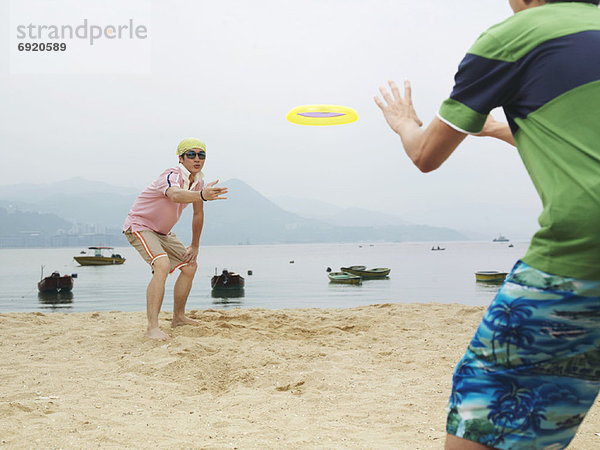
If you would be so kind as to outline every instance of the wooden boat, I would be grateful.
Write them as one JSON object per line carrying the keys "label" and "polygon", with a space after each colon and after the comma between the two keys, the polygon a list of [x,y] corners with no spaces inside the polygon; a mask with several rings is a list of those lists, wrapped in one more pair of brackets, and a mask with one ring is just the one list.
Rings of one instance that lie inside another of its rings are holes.
{"label": "wooden boat", "polygon": [[63,306],[72,304],[74,296],[72,291],[60,290],[62,291],[50,291],[38,292],[38,299],[40,304],[44,305],[48,305],[54,309]]}
{"label": "wooden boat", "polygon": [[218,300],[213,301],[213,304],[230,305],[241,305],[243,301],[233,299],[240,299],[245,297],[245,292],[244,288],[238,289],[220,289],[216,288],[211,290],[211,297]]}
{"label": "wooden boat", "polygon": [[125,258],[118,254],[115,254],[111,252],[111,256],[106,256],[103,251],[109,250],[113,251],[113,247],[97,246],[94,246],[87,249],[93,251],[93,254],[87,254],[83,256],[75,256],[74,258],[80,265],[85,266],[110,265],[124,264]]}
{"label": "wooden boat", "polygon": [[390,274],[391,269],[387,268],[379,268],[367,269],[366,266],[350,266],[348,267],[341,267],[341,271],[345,272],[350,274],[359,276],[364,279],[378,279],[385,278]]}
{"label": "wooden boat", "polygon": [[230,272],[225,268],[220,275],[215,274],[211,279],[211,286],[213,290],[243,290],[245,283],[245,279],[240,275],[238,273]]}
{"label": "wooden boat", "polygon": [[331,272],[327,274],[331,283],[350,284],[362,284],[362,277],[345,272]]}
{"label": "wooden boat", "polygon": [[68,292],[72,290],[74,284],[73,279],[77,274],[69,275],[62,275],[62,277],[58,271],[53,272],[50,276],[43,278],[43,270],[42,268],[42,279],[38,283],[38,289],[40,293],[57,292]]}
{"label": "wooden boat", "polygon": [[508,274],[506,272],[492,271],[479,271],[475,273],[476,281],[491,282],[503,282]]}

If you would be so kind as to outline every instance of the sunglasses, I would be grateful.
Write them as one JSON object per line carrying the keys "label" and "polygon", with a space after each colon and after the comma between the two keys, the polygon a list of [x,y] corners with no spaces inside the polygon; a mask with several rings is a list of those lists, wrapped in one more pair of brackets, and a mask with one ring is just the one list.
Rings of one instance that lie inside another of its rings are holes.
{"label": "sunglasses", "polygon": [[204,160],[206,157],[205,151],[202,151],[196,152],[192,150],[190,150],[184,153],[184,154],[187,158],[191,159],[195,159],[197,155],[199,159]]}

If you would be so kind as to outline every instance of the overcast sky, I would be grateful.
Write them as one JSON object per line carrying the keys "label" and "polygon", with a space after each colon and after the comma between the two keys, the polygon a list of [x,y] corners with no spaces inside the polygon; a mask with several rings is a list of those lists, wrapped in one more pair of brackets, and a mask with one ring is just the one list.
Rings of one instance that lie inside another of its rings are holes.
{"label": "overcast sky", "polygon": [[[402,215],[410,211],[476,203],[525,208],[539,208],[539,200],[514,148],[491,139],[469,137],[438,171],[422,175],[405,156],[399,138],[387,126],[373,99],[378,87],[391,78],[400,81],[407,76],[413,83],[413,101],[422,120],[428,124],[452,89],[454,74],[463,55],[482,31],[512,14],[507,0],[293,0],[209,0],[137,1],[124,14],[148,26],[147,53],[128,59],[129,69],[139,63],[139,73],[112,73],[22,74],[10,67],[15,23],[8,22],[12,2],[0,0],[3,31],[0,35],[0,146],[3,175],[0,185],[50,182],[78,176],[141,189],[177,160],[173,153],[180,138],[195,136],[204,139],[208,145],[205,173],[208,180],[240,178],[269,197],[287,196],[322,200],[341,206],[358,206]],[[352,106],[360,119],[352,124],[324,127],[297,126],[286,121],[286,111],[298,105],[317,103]],[[84,16],[90,20],[107,20],[115,5],[127,4],[95,1],[74,3],[48,0],[49,13],[39,9],[31,15],[40,22],[47,13],[49,20],[76,24]],[[127,48],[127,41],[110,41],[103,47],[116,54]],[[26,13],[27,1],[18,0],[20,17]]]}

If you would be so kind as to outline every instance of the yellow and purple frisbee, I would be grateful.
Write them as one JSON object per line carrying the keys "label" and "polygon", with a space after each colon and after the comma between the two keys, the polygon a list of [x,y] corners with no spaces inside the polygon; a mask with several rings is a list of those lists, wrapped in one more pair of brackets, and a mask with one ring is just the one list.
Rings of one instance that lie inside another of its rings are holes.
{"label": "yellow and purple frisbee", "polygon": [[346,106],[334,105],[324,105],[304,105],[293,108],[287,114],[286,119],[293,123],[303,125],[320,126],[346,124],[357,120],[358,116],[355,110]]}

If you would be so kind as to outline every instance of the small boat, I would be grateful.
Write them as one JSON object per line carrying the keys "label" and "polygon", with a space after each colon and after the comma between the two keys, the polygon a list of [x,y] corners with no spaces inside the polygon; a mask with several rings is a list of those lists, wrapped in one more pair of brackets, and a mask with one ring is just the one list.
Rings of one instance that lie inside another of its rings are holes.
{"label": "small boat", "polygon": [[[112,253],[113,247],[99,246],[92,246],[87,249],[93,251],[93,254],[87,254],[84,256],[75,256],[74,258],[80,265],[85,266],[112,265],[123,264],[126,259],[119,254]],[[106,256],[103,252],[107,250],[111,250],[111,256]]]}
{"label": "small boat", "polygon": [[348,267],[341,267],[340,271],[345,272],[350,274],[359,276],[364,279],[378,279],[385,278],[390,274],[391,269],[387,268],[379,268],[367,269],[366,266],[350,266]]}
{"label": "small boat", "polygon": [[437,247],[432,247],[431,250],[434,251],[442,251],[446,249],[444,248],[443,248],[438,245]]}
{"label": "small boat", "polygon": [[479,271],[475,273],[476,281],[493,282],[503,282],[508,274],[508,273],[504,272],[494,271]]}
{"label": "small boat", "polygon": [[40,293],[64,292],[68,292],[72,290],[74,284],[73,279],[77,277],[77,274],[67,275],[60,275],[59,271],[54,271],[51,275],[47,277],[43,277],[43,265],[41,279],[38,283],[38,289]]}
{"label": "small boat", "polygon": [[345,272],[331,272],[327,274],[331,283],[350,284],[362,284],[362,277]]}
{"label": "small boat", "polygon": [[38,297],[39,303],[48,307],[48,306],[52,308],[67,307],[73,303],[74,296],[72,291],[60,290],[62,291],[50,291],[38,292]]}
{"label": "small boat", "polygon": [[217,274],[215,268],[215,275],[211,279],[211,288],[214,290],[244,290],[245,280],[239,273],[230,272],[225,268],[220,275]]}
{"label": "small boat", "polygon": [[499,236],[493,239],[493,242],[509,242],[509,239],[504,236],[501,233]]}
{"label": "small boat", "polygon": [[245,292],[243,288],[241,289],[215,289],[211,290],[211,297],[215,300],[211,303],[215,304],[233,306],[243,304],[242,300],[234,300],[245,297]]}

